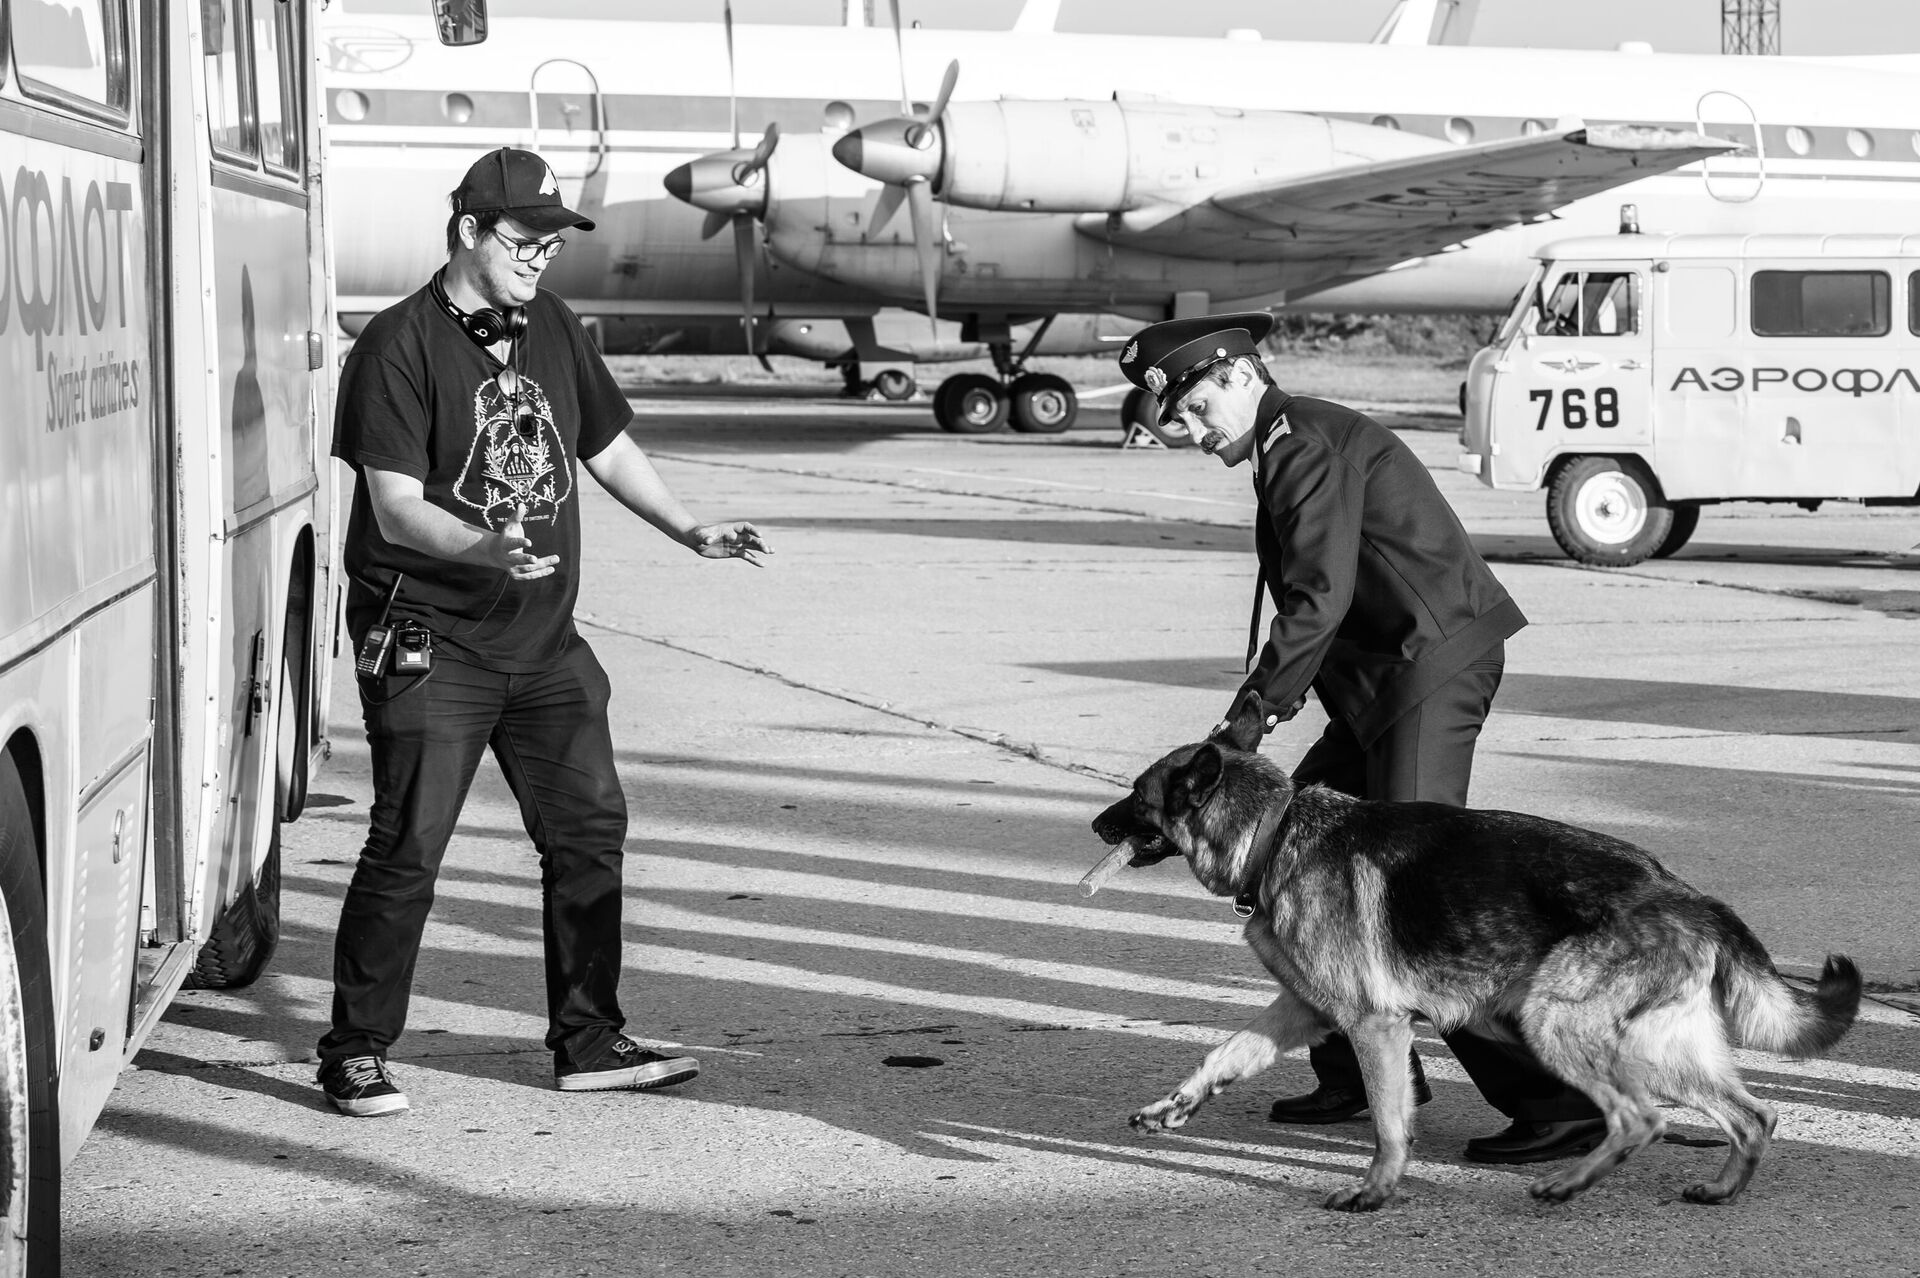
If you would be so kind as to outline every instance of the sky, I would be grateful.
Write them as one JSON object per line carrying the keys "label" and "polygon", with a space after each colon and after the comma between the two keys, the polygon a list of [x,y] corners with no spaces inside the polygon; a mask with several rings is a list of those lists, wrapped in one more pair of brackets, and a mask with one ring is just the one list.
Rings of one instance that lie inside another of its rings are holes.
{"label": "sky", "polygon": [[[1720,0],[1482,0],[1471,43],[1489,45],[1608,49],[1624,41],[1643,41],[1664,52],[1713,53],[1720,49]],[[1229,28],[1252,28],[1273,39],[1366,40],[1394,7],[1389,0],[1062,0],[1059,30],[1219,36]],[[1785,54],[1920,53],[1920,0],[1780,0],[1781,43]],[[720,20],[723,0],[489,0],[500,16],[622,16],[643,20]],[[1005,29],[1020,9],[1022,0],[901,0],[904,19],[930,27]],[[841,21],[842,0],[734,0],[736,21],[835,25]],[[417,11],[422,0],[335,0],[349,11]],[[888,21],[888,0],[869,0],[881,24]]]}

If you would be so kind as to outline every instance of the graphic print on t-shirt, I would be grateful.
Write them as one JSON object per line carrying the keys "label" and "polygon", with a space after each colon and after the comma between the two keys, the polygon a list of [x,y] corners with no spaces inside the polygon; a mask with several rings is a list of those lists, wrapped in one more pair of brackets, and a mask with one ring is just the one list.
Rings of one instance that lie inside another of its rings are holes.
{"label": "graphic print on t-shirt", "polygon": [[453,494],[457,501],[476,510],[486,527],[497,530],[512,518],[520,505],[526,505],[525,525],[552,521],[570,495],[571,473],[549,401],[537,381],[521,378],[520,408],[524,414],[517,423],[514,398],[503,392],[496,379],[489,377],[478,386],[474,398],[475,436]]}

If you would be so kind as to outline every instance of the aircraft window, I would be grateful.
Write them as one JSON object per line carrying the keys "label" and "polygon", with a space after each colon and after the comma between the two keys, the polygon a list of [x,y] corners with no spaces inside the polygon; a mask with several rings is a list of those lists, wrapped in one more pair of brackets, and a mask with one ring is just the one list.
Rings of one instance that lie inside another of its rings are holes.
{"label": "aircraft window", "polygon": [[1920,155],[1920,130],[1910,134],[1909,140],[1910,146],[1916,155]]}
{"label": "aircraft window", "polygon": [[1527,137],[1536,136],[1547,131],[1548,125],[1543,121],[1532,117],[1523,121],[1520,127],[1520,134]]}
{"label": "aircraft window", "polygon": [[10,11],[11,51],[24,90],[30,94],[87,112],[124,118],[128,97],[124,27],[117,5],[105,0],[12,0]]}
{"label": "aircraft window", "polygon": [[851,129],[855,121],[855,113],[852,107],[845,102],[836,100],[828,103],[824,109],[823,124],[823,131],[842,133]]}
{"label": "aircraft window", "polygon": [[1471,121],[1461,117],[1454,117],[1449,119],[1445,127],[1446,136],[1454,143],[1463,145],[1473,142],[1475,135],[1475,128]]}
{"label": "aircraft window", "polygon": [[1630,272],[1568,272],[1560,277],[1546,301],[1543,316],[1537,321],[1535,330],[1539,335],[1602,337],[1632,334],[1638,330],[1637,277]]}
{"label": "aircraft window", "polygon": [[474,110],[474,104],[471,97],[463,93],[454,92],[444,95],[442,105],[443,114],[452,124],[463,125],[471,120]]}
{"label": "aircraft window", "polygon": [[1812,137],[1808,130],[1800,126],[1788,126],[1785,135],[1786,145],[1793,154],[1801,156],[1808,155],[1812,148]]}
{"label": "aircraft window", "polygon": [[1875,142],[1872,133],[1859,129],[1849,129],[1846,136],[1847,145],[1852,154],[1861,158],[1869,157],[1874,152]]}
{"label": "aircraft window", "polygon": [[240,34],[244,29],[244,15],[239,8],[246,0],[202,0],[201,7],[210,139],[215,148],[233,158],[250,161],[253,149],[248,117],[245,69],[241,54]]}
{"label": "aircraft window", "polygon": [[[1402,127],[1398,119],[1391,115],[1378,115],[1373,118],[1371,122],[1375,127],[1398,130]],[[1915,140],[1916,153],[1920,153],[1920,133],[1916,133]]]}
{"label": "aircraft window", "polygon": [[342,120],[349,122],[359,122],[366,119],[369,111],[369,101],[364,94],[356,90],[345,89],[337,92],[334,99],[334,114]]}
{"label": "aircraft window", "polygon": [[1798,271],[1768,270],[1754,273],[1751,292],[1751,330],[1759,336],[1881,336],[1890,331],[1890,275],[1880,271]]}
{"label": "aircraft window", "polygon": [[299,41],[293,19],[293,5],[276,1],[266,13],[254,12],[252,26],[262,154],[269,166],[292,173],[299,171],[301,148],[301,66],[298,53]]}

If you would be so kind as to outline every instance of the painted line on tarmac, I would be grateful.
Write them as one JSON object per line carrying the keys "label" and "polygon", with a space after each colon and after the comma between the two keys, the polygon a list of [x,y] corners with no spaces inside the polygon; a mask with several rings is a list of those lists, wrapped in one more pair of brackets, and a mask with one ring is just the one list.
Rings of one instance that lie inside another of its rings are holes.
{"label": "painted line on tarmac", "polygon": [[885,701],[799,679],[768,667],[726,657],[655,635],[597,620],[591,613],[575,613],[576,622],[613,635],[634,639],[780,682],[786,686],[832,698],[926,728],[986,744],[1052,768],[1105,781],[1124,788],[1131,784],[1130,778],[1052,755],[1036,743],[1019,741],[1002,734],[904,711]]}
{"label": "painted line on tarmac", "polygon": [[[1118,490],[1120,494],[1215,504],[1242,511],[1243,517],[1235,520],[1209,519],[1197,515],[1161,516],[1131,508],[1086,504],[926,484],[869,476],[852,475],[805,467],[768,466],[660,452],[650,454],[655,458],[722,469],[743,470],[758,474],[778,474],[890,488],[919,493],[931,493],[1094,514],[1114,514],[1153,523],[1174,523],[1244,530],[1253,511],[1250,504],[1156,492]],[[944,474],[991,480],[992,476],[914,468],[898,468],[909,473]],[[1063,482],[1021,479],[1007,482],[1049,483],[1060,487],[1080,487]],[[1084,491],[1100,493],[1115,491],[1085,485]]]}

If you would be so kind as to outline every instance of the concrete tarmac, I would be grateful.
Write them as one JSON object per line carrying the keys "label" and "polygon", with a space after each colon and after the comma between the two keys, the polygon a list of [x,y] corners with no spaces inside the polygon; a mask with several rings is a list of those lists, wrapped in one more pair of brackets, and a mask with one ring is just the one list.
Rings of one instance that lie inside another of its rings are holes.
{"label": "concrete tarmac", "polygon": [[[1442,1274],[1920,1274],[1920,869],[1913,838],[1920,774],[1920,520],[1907,510],[1712,508],[1679,556],[1621,572],[1577,568],[1550,541],[1540,495],[1495,494],[1456,473],[1445,419],[1399,421],[1528,617],[1478,752],[1474,804],[1542,813],[1632,840],[1740,912],[1789,973],[1847,952],[1880,992],[1831,1057],[1798,1063],[1742,1052],[1748,1085],[1781,1113],[1775,1146],[1741,1203],[1705,1209],[1678,1198],[1725,1155],[1700,1114],[1671,1110],[1671,1135],[1570,1205],[1538,1206],[1524,1192],[1533,1172],[1465,1163],[1461,1143],[1502,1125],[1429,1031],[1419,1041],[1435,1086],[1400,1202],[1372,1217],[1320,1210],[1368,1161],[1371,1127],[1282,1128],[1265,1121],[1269,1102],[1312,1085],[1301,1056],[1217,1098],[1178,1134],[1142,1137],[1126,1123],[1272,996],[1230,913],[1175,862],[1123,874],[1091,900],[1075,884],[1104,851],[1086,825],[1148,761],[1217,720],[1239,680],[1253,580],[1250,477],[1195,452],[1122,452],[1109,400],[1059,438],[944,436],[921,407],[675,390],[637,398],[637,436],[697,515],[756,520],[777,548],[764,567],[698,560],[582,482],[588,553],[579,619],[615,686],[615,742],[632,810],[623,997],[634,1035],[698,1055],[704,1074],[666,1093],[559,1094],[544,1034],[537,865],[503,780],[484,764],[444,868],[394,1069],[414,1108],[378,1121],[338,1117],[314,1087],[311,1049],[327,1018],[332,927],[367,821],[368,761],[348,666],[337,667],[332,758],[302,820],[285,828],[284,937],[271,971],[248,990],[183,993],[127,1074],[67,1176],[68,1272],[107,1275],[1032,1275]],[[1325,722],[1312,705],[1265,748],[1296,759]]]}

